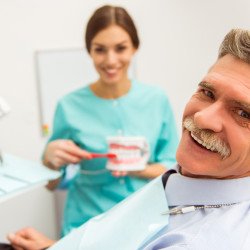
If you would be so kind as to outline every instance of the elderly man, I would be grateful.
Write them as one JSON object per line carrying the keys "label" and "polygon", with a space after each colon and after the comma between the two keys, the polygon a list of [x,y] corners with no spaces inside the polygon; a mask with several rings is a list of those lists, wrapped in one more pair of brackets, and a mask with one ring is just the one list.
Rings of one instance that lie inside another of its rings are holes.
{"label": "elderly man", "polygon": [[[168,171],[164,176],[153,181],[147,186],[102,216],[91,221],[54,245],[50,249],[102,249],[106,250],[137,249],[151,250],[156,249],[196,249],[223,250],[250,249],[250,89],[250,31],[238,29],[234,29],[227,34],[220,48],[218,59],[198,85],[198,88],[186,106],[183,117],[183,134],[177,152],[177,173],[173,170]],[[15,246],[21,246],[25,249],[34,250],[53,244],[44,238],[36,246],[37,240],[41,237],[32,229],[25,229],[8,237]],[[165,192],[162,186],[162,182],[165,187]]]}

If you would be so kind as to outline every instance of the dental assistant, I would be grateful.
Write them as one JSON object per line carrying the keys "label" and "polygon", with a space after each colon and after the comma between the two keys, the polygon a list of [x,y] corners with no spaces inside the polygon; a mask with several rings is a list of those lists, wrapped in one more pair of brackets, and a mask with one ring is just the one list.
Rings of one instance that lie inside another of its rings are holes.
{"label": "dental assistant", "polygon": [[[70,183],[64,213],[62,235],[63,236],[93,217],[106,211],[143,186],[152,179],[162,174],[175,163],[175,155],[178,139],[174,116],[169,102],[162,90],[157,87],[145,84],[128,77],[128,69],[131,61],[139,46],[139,40],[136,28],[132,19],[124,8],[106,5],[96,10],[88,22],[85,37],[86,47],[99,76],[97,80],[64,96],[58,103],[54,118],[53,133],[44,151],[43,162],[48,168],[65,170],[69,164],[79,164],[80,168],[76,175]],[[103,153],[108,151],[106,137],[119,135],[130,136],[142,136],[146,138],[150,148],[150,159],[145,169],[141,171],[121,172],[116,171],[110,172],[105,167],[108,160],[101,158],[94,160],[89,152]],[[62,186],[65,178],[61,178],[57,183],[51,183],[51,186]]]}

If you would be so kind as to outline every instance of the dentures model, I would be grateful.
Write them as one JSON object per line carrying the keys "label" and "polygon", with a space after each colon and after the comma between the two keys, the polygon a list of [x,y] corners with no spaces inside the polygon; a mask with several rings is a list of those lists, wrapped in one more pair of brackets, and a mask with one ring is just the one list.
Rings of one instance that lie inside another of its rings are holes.
{"label": "dentures model", "polygon": [[109,146],[109,153],[116,155],[118,157],[113,157],[108,159],[107,168],[111,170],[131,171],[140,170],[144,169],[148,158],[148,153],[143,149],[139,146],[135,145],[127,145],[116,143],[110,143]]}

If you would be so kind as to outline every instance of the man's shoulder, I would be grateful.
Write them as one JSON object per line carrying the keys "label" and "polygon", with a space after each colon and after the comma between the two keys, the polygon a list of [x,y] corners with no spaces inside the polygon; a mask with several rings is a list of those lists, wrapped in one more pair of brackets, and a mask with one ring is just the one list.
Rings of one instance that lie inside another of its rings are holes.
{"label": "man's shoulder", "polygon": [[213,212],[205,215],[201,224],[200,229],[194,239],[189,243],[198,249],[199,246],[204,245],[210,246],[209,250],[210,249],[245,249],[249,249],[250,245],[248,248],[242,248],[247,240],[247,238],[249,242],[250,238],[249,226],[250,224],[250,201],[246,201],[238,204],[230,205],[227,207],[215,208]]}
{"label": "man's shoulder", "polygon": [[172,247],[188,249],[199,250],[197,249],[208,250],[229,250],[242,249],[247,250],[250,246],[245,244],[250,242],[250,234],[249,230],[250,220],[250,212],[249,214],[250,201],[247,201],[236,204],[219,208],[210,208],[203,210],[199,210],[186,214],[171,215],[169,227],[153,241],[144,249],[151,249],[156,246],[160,246],[164,249],[171,246]]}

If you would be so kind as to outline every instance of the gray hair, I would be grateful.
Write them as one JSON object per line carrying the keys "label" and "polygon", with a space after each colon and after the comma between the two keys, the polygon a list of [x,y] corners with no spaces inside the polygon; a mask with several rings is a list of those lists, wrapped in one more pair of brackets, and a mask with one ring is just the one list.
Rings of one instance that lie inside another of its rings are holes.
{"label": "gray hair", "polygon": [[238,29],[232,29],[225,37],[221,45],[220,45],[218,58],[220,58],[226,55],[226,54],[230,54],[240,59],[249,64],[250,64],[250,30]]}

